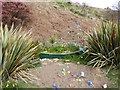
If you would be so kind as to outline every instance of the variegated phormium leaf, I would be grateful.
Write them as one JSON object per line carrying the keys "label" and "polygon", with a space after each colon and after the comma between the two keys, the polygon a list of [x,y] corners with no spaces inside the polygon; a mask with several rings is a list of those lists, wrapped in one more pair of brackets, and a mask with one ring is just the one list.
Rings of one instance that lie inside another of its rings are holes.
{"label": "variegated phormium leaf", "polygon": [[1,49],[0,51],[3,51],[1,52],[0,53],[0,76],[1,76],[3,81],[9,78],[10,77],[14,77],[14,75],[16,75],[20,76],[21,75],[17,75],[21,72],[27,69],[30,65],[30,61],[34,58],[35,58],[36,54],[39,54],[39,44],[34,43],[30,37],[30,35],[28,32],[27,34],[21,31],[22,28],[21,27],[19,28],[15,28],[15,30],[13,25],[10,30],[8,29],[7,25],[4,27],[3,28],[1,24],[1,28],[0,35],[1,33],[0,39],[1,37],[0,41],[0,45]]}
{"label": "variegated phormium leaf", "polygon": [[95,66],[102,67],[106,65],[112,66],[116,66],[118,67],[120,59],[120,52],[119,54],[120,50],[120,31],[118,27],[119,24],[114,23],[109,21],[110,22],[102,22],[101,26],[95,30],[94,29],[93,34],[88,34],[89,38],[88,36],[88,48],[89,46],[88,51],[90,52],[88,52],[90,56],[94,57],[92,58],[94,59],[90,60],[89,64],[93,64],[94,66],[95,68]]}

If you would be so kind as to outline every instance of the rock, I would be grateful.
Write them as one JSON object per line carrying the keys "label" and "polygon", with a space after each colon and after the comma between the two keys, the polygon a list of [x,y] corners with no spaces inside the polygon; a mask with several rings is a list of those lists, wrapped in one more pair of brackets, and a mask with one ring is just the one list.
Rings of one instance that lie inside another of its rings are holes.
{"label": "rock", "polygon": [[94,84],[90,81],[88,81],[88,86],[92,87],[93,85]]}
{"label": "rock", "polygon": [[75,74],[72,76],[75,78],[78,76]]}
{"label": "rock", "polygon": [[55,83],[54,82],[53,87],[57,87],[57,84]]}
{"label": "rock", "polygon": [[69,87],[72,87],[71,83],[70,85],[69,83]]}
{"label": "rock", "polygon": [[70,74],[70,71],[67,71],[68,74]]}
{"label": "rock", "polygon": [[84,72],[80,72],[80,77],[84,77]]}
{"label": "rock", "polygon": [[107,84],[105,84],[104,83],[103,88],[107,88]]}
{"label": "rock", "polygon": [[56,75],[60,78],[62,77],[60,75]]}
{"label": "rock", "polygon": [[80,82],[83,80],[79,79],[77,80]]}
{"label": "rock", "polygon": [[61,70],[64,72],[66,72],[66,69],[64,68]]}
{"label": "rock", "polygon": [[77,62],[77,65],[81,64],[79,63],[81,62]]}
{"label": "rock", "polygon": [[67,68],[70,68],[70,66],[67,66]]}
{"label": "rock", "polygon": [[66,75],[65,72],[63,72],[61,73],[65,76]]}

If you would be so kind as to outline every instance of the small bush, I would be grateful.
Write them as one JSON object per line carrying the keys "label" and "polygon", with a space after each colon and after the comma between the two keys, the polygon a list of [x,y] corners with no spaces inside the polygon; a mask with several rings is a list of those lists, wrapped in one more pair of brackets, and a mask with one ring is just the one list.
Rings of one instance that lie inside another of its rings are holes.
{"label": "small bush", "polygon": [[16,26],[23,23],[24,22],[25,23],[29,20],[31,19],[29,17],[30,13],[29,8],[24,4],[20,2],[2,2],[2,21],[4,26],[6,24],[10,27],[12,24],[13,22],[15,25]]}
{"label": "small bush", "polygon": [[91,57],[92,57],[92,60],[89,61],[89,64],[94,64],[94,66],[92,67],[99,66],[97,67],[102,67],[108,65],[109,65],[111,69],[112,66],[114,66],[118,67],[120,64],[119,62],[120,58],[120,52],[119,54],[120,50],[120,30],[118,28],[118,24],[116,24],[112,22],[103,22],[99,28],[92,33],[94,34],[88,34],[89,38],[88,39],[88,48],[89,46],[88,52]]}

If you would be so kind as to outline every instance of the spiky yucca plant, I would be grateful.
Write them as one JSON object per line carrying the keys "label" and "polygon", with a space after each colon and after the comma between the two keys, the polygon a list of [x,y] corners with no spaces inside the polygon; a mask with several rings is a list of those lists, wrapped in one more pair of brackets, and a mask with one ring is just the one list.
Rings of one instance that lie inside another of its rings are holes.
{"label": "spiky yucca plant", "polygon": [[27,77],[25,70],[29,67],[31,59],[33,59],[36,55],[37,53],[38,55],[39,45],[34,43],[30,37],[30,34],[29,33],[25,34],[24,32],[21,32],[22,27],[18,28],[15,28],[15,30],[13,25],[10,30],[8,29],[7,25],[3,28],[1,24],[1,29],[0,33],[1,35],[0,46],[1,44],[2,53],[0,53],[0,75],[2,79],[2,81],[6,80],[10,77],[18,76],[19,77],[22,79],[22,76],[29,78],[30,77]]}
{"label": "spiky yucca plant", "polygon": [[118,27],[118,24],[116,24],[112,22],[108,21],[110,22],[102,22],[101,26],[98,28],[96,29],[98,30],[94,30],[92,34],[88,34],[89,38],[88,36],[88,48],[89,46],[88,50],[89,56],[90,54],[93,59],[89,61],[88,65],[89,64],[93,64],[93,67],[98,66],[98,67],[102,67],[106,65],[110,65],[110,67],[113,66],[118,66],[120,63],[119,64],[120,56],[120,31]]}

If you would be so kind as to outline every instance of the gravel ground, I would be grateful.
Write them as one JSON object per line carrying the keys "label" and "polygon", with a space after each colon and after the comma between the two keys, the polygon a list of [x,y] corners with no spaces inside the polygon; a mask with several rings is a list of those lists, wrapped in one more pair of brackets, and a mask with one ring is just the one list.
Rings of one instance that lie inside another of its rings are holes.
{"label": "gravel ground", "polygon": [[[37,85],[41,88],[54,88],[53,85],[53,84],[57,86],[59,88],[102,88],[103,85],[106,84],[109,86],[110,85],[110,81],[106,76],[105,71],[101,70],[97,68],[95,68],[93,69],[92,67],[85,65],[78,64],[80,65],[78,65],[74,63],[65,63],[61,62],[56,59],[52,60],[54,59],[49,60],[51,59],[46,59],[42,60],[42,67],[38,67],[30,70],[30,73],[36,77],[38,78],[32,82]],[[85,76],[84,74],[85,77],[80,77],[80,72],[84,72]],[[88,85],[88,81],[91,81],[93,83],[92,86],[90,86]],[[77,77],[74,75],[78,75]]]}

